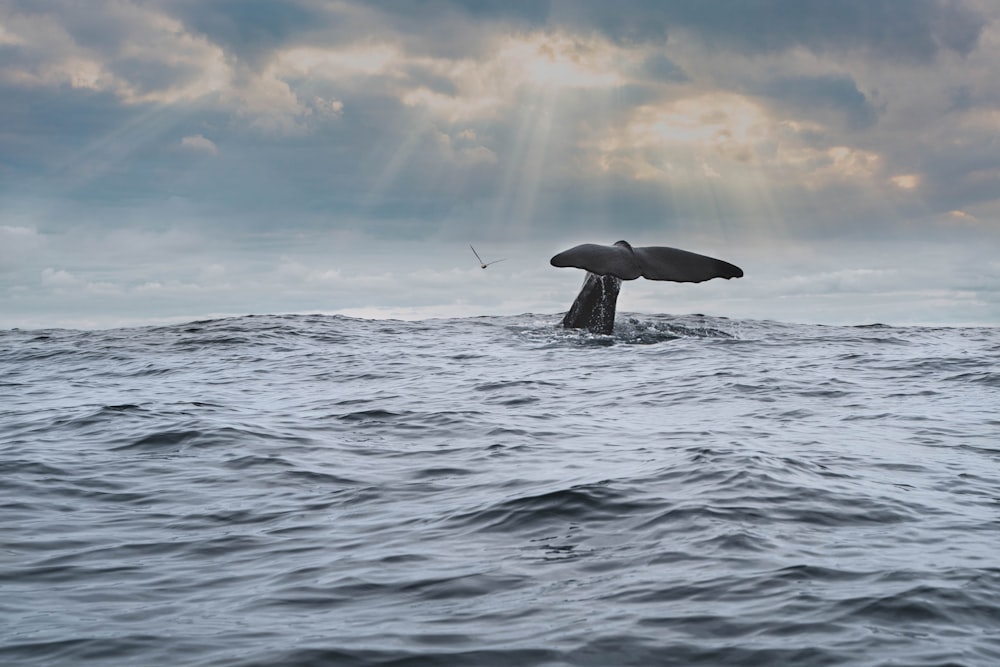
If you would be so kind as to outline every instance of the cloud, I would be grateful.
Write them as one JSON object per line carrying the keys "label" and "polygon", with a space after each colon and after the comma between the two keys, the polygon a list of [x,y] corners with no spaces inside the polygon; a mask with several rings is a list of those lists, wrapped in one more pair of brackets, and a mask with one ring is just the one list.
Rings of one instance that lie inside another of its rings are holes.
{"label": "cloud", "polygon": [[199,134],[182,137],[180,144],[182,147],[190,151],[207,153],[213,155],[218,155],[218,150],[214,142]]}
{"label": "cloud", "polygon": [[777,0],[766,3],[732,3],[725,0],[711,0],[695,3],[676,0],[665,2],[619,2],[611,4],[592,0],[578,4],[577,22],[595,25],[608,36],[620,42],[660,42],[677,30],[694,33],[710,47],[738,53],[765,54],[786,51],[802,47],[818,53],[838,53],[858,49],[869,51],[874,56],[913,62],[927,62],[945,50],[967,55],[974,49],[982,32],[983,20],[974,7],[967,4],[924,0],[915,0],[902,6],[892,0],[848,0],[832,3],[821,0]]}
{"label": "cloud", "polygon": [[643,60],[640,69],[639,75],[643,78],[658,82],[681,83],[689,82],[691,80],[689,76],[666,56],[661,53],[652,53]]}
{"label": "cloud", "polygon": [[897,187],[903,190],[912,190],[918,187],[920,182],[920,177],[916,174],[900,174],[890,178],[890,182]]}
{"label": "cloud", "polygon": [[276,50],[319,28],[331,26],[336,14],[335,10],[325,10],[316,3],[297,1],[275,3],[268,0],[221,0],[206,4],[197,0],[161,0],[157,4],[161,10],[178,20],[191,32],[222,48],[230,59],[241,61],[252,69],[260,69]]}
{"label": "cloud", "polygon": [[5,30],[14,46],[9,48],[0,71],[0,81],[23,86],[60,86],[112,93],[125,102],[132,104],[146,102],[173,103],[197,99],[226,84],[229,72],[219,47],[186,31],[180,22],[152,7],[132,3],[96,0],[86,6],[64,2],[10,3],[14,7],[0,8],[0,18],[6,23]]}
{"label": "cloud", "polygon": [[869,99],[859,91],[855,82],[849,76],[828,76],[806,77],[798,76],[778,78],[765,83],[760,91],[763,96],[791,110],[800,112],[797,118],[823,118],[827,112],[832,111],[842,115],[847,128],[851,130],[862,130],[873,126],[877,120],[877,112]]}
{"label": "cloud", "polygon": [[979,221],[975,216],[960,210],[952,210],[947,213],[949,219],[956,222],[969,223],[978,223]]}
{"label": "cloud", "polygon": [[69,287],[74,287],[82,284],[82,281],[76,276],[65,270],[48,267],[42,271],[41,278],[41,282],[44,286],[60,288]]}
{"label": "cloud", "polygon": [[33,227],[10,225],[0,225],[0,273],[11,272],[15,269],[30,263],[31,257],[42,250],[44,246],[44,240]]}

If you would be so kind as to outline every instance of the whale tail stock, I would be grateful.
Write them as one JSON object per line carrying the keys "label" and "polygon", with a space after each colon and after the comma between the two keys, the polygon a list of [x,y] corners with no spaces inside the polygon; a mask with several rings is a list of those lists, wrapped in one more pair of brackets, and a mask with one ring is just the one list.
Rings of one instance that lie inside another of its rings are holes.
{"label": "whale tail stock", "polygon": [[584,328],[591,332],[605,335],[613,333],[617,297],[623,280],[613,275],[599,275],[588,271],[581,290],[561,323],[564,328]]}

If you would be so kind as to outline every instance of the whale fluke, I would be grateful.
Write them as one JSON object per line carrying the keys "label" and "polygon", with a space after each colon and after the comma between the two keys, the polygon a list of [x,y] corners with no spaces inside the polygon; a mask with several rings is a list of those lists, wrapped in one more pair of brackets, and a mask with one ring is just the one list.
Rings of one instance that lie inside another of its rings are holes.
{"label": "whale fluke", "polygon": [[612,334],[617,300],[622,280],[632,280],[642,277],[651,280],[698,283],[715,278],[738,278],[744,275],[742,269],[728,262],[677,248],[656,246],[634,248],[625,241],[618,241],[612,246],[593,244],[582,244],[553,256],[550,261],[553,266],[582,268],[587,271],[583,287],[563,320],[564,328],[585,328],[594,333]]}
{"label": "whale fluke", "polygon": [[612,275],[624,280],[632,280],[641,277],[652,280],[680,282],[701,282],[715,278],[737,278],[743,276],[743,270],[728,262],[677,248],[656,246],[634,248],[625,241],[619,241],[612,246],[593,244],[582,244],[560,253],[550,259],[552,266],[581,268],[597,275]]}

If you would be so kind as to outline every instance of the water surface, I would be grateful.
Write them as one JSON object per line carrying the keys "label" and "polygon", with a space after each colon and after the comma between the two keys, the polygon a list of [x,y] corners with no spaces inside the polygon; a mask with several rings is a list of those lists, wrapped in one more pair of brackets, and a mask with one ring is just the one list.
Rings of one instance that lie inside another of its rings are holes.
{"label": "water surface", "polygon": [[411,322],[362,320],[333,316],[266,316],[105,331],[0,331],[0,663],[15,665],[874,665],[1000,665],[1000,330],[994,328],[824,327],[689,316],[621,316],[613,337],[560,330],[556,314]]}

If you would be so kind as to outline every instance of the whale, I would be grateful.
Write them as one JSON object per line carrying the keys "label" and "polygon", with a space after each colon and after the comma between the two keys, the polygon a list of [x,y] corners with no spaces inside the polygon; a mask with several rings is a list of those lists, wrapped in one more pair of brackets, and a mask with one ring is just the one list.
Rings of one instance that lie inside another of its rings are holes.
{"label": "whale", "polygon": [[551,266],[579,268],[587,272],[581,289],[562,321],[563,328],[581,328],[597,334],[612,334],[617,300],[623,280],[633,280],[641,277],[649,280],[698,283],[717,278],[729,279],[742,277],[744,273],[740,267],[723,260],[676,248],[661,246],[633,247],[627,241],[621,240],[610,246],[589,243],[576,246],[555,255],[550,260]]}

